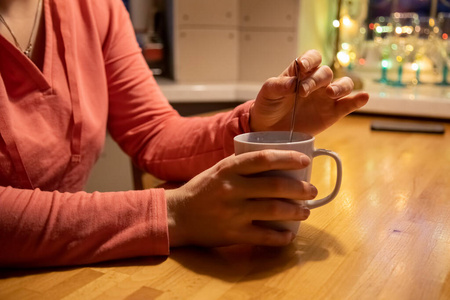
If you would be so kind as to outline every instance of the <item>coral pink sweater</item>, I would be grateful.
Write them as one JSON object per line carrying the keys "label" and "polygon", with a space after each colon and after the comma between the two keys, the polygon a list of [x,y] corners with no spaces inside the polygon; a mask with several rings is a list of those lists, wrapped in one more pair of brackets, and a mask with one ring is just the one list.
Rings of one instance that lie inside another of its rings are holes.
{"label": "coral pink sweater", "polygon": [[169,249],[165,198],[163,189],[88,194],[82,191],[90,170],[101,152],[107,128],[122,148],[139,166],[163,179],[174,180],[187,180],[233,152],[232,136],[249,130],[248,124],[250,101],[229,112],[206,118],[182,118],[169,104],[159,89],[141,54],[129,18],[121,0],[44,0],[45,30],[46,34],[44,63],[42,72],[24,55],[0,35],[0,266],[41,266],[82,264],[127,257],[153,255],[168,255]]}

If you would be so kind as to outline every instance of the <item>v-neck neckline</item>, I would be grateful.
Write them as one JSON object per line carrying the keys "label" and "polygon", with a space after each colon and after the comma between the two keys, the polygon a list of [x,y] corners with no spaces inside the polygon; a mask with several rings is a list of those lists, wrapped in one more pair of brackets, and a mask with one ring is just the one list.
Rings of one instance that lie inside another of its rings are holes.
{"label": "v-neck neckline", "polygon": [[38,84],[41,91],[47,90],[51,88],[49,81],[51,81],[51,70],[53,43],[53,36],[51,36],[52,31],[51,29],[53,25],[51,15],[50,0],[43,0],[43,11],[42,16],[44,19],[44,49],[42,65],[42,70],[30,59],[25,54],[2,35],[0,35],[0,39],[5,46],[14,58],[23,65],[32,79]]}

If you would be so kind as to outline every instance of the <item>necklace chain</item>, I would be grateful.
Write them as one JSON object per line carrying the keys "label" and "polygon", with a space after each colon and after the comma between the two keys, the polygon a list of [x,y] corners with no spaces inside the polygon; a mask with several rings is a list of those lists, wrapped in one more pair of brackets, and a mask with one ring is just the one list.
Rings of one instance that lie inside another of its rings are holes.
{"label": "necklace chain", "polygon": [[42,0],[39,0],[37,9],[36,10],[34,21],[32,29],[27,46],[24,51],[21,47],[13,31],[9,26],[3,16],[0,13],[0,22],[5,25],[6,29],[8,30],[14,41],[16,47],[22,52],[29,58],[31,58],[31,54],[33,47],[32,41],[37,23],[38,19],[38,15],[40,14]]}

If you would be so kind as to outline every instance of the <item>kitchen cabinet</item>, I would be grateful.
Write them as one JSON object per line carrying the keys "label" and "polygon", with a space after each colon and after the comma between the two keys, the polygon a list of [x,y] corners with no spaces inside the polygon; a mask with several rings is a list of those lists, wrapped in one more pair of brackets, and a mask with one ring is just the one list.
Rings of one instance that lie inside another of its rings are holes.
{"label": "kitchen cabinet", "polygon": [[297,46],[298,0],[280,0],[276,1],[260,0],[209,1],[205,0],[174,0],[173,10],[174,28],[174,78],[177,83],[220,83],[261,82],[282,72],[287,65],[298,55]]}
{"label": "kitchen cabinet", "polygon": [[177,33],[177,62],[175,65],[175,74],[178,82],[191,82],[195,81],[212,82],[232,82],[237,80],[238,60],[238,33],[236,29],[231,27],[223,29],[211,29],[206,26],[201,28],[180,28]]}
{"label": "kitchen cabinet", "polygon": [[176,20],[175,20],[180,27],[195,25],[199,25],[205,28],[209,28],[213,26],[237,26],[238,24],[239,0],[229,0],[225,1],[221,0],[176,0]]}

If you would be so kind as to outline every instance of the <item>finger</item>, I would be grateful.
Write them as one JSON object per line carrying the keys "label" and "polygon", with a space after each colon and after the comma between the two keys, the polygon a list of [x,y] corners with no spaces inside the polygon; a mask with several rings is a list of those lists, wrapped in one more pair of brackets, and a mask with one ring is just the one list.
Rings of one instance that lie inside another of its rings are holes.
{"label": "finger", "polygon": [[301,181],[291,177],[281,176],[258,175],[254,177],[248,177],[241,180],[242,194],[242,198],[281,198],[288,199],[307,200],[314,199],[317,195],[317,189],[311,184],[305,181]]}
{"label": "finger", "polygon": [[328,86],[327,85],[326,91],[327,95],[332,98],[336,98],[343,97],[348,95],[352,92],[354,87],[354,83],[352,79],[348,77],[343,77],[338,79],[332,83]]}
{"label": "finger", "polygon": [[300,221],[305,220],[309,217],[310,213],[309,209],[301,205],[301,203],[289,202],[287,200],[277,199],[255,199],[251,200],[247,200],[247,210],[252,213],[248,216],[253,220],[291,220]]}
{"label": "finger", "polygon": [[[322,57],[320,53],[316,50],[309,50],[301,56],[296,59],[300,67],[300,74],[306,74],[319,67],[322,62]],[[295,59],[280,75],[280,77],[287,76],[296,76],[297,72],[296,70],[297,66]]]}
{"label": "finger", "polygon": [[369,98],[369,94],[364,92],[363,92],[348,96],[338,100],[336,103],[335,107],[339,115],[344,116],[362,107],[368,102]]}
{"label": "finger", "polygon": [[271,170],[287,170],[302,169],[309,165],[311,161],[309,157],[302,153],[296,151],[267,149],[265,150],[249,152],[240,154],[234,157],[234,165],[232,169],[239,174],[243,175],[247,175],[259,173]]}
{"label": "finger", "polygon": [[295,234],[290,231],[279,231],[255,225],[249,225],[249,228],[244,230],[239,233],[239,237],[240,243],[256,245],[261,246],[284,246],[290,244],[295,237]]}
{"label": "finger", "polygon": [[315,72],[305,79],[301,80],[299,88],[299,94],[304,97],[308,96],[312,92],[323,87],[329,86],[333,79],[333,73],[331,69],[327,66],[322,66]]}
{"label": "finger", "polygon": [[[270,78],[266,80],[261,89],[258,96],[267,99],[280,99],[295,92],[297,81],[298,80],[295,74],[292,63],[291,66],[285,71],[286,75],[279,77]],[[301,96],[306,96],[312,92],[322,87],[325,87],[331,83],[333,79],[333,71],[327,66],[321,66],[320,68],[314,69],[314,72],[307,77],[301,76],[301,78],[305,78],[300,82],[298,89]],[[339,86],[339,83],[335,84]],[[292,73],[292,75],[288,74]]]}
{"label": "finger", "polygon": [[298,60],[301,65],[301,72],[306,73],[311,71],[317,68],[321,65],[322,61],[322,56],[319,51],[313,49],[305,52]]}
{"label": "finger", "polygon": [[259,93],[258,97],[260,97],[273,100],[280,99],[295,92],[295,87],[297,79],[296,77],[273,77],[265,81]]}

